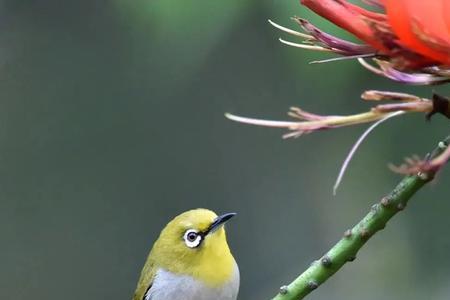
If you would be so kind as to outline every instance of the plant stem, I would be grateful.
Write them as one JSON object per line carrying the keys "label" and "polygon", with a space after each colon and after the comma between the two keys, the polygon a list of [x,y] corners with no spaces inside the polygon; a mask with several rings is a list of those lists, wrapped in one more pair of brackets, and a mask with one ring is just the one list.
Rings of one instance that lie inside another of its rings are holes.
{"label": "plant stem", "polygon": [[[278,294],[273,300],[298,300],[303,298],[323,283],[341,268],[346,263],[354,260],[358,252],[362,247],[375,233],[384,228],[386,224],[392,217],[405,208],[410,198],[422,187],[428,182],[432,180],[436,172],[433,171],[428,173],[422,173],[412,176],[407,176],[386,196],[382,198],[380,202],[372,206],[368,214],[357,224],[353,228],[346,231],[342,239],[335,244],[329,251],[313,264],[290,284],[286,286],[282,286]],[[428,159],[434,158],[444,151],[448,146],[450,142],[450,135],[429,155]]]}

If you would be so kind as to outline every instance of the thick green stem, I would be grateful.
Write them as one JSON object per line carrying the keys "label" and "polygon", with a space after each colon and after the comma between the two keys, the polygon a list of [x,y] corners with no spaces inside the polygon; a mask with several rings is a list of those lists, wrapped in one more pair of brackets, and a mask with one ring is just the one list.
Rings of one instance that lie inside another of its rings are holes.
{"label": "thick green stem", "polygon": [[[405,208],[409,200],[417,191],[434,177],[434,171],[426,174],[422,173],[414,176],[407,176],[386,196],[378,203],[372,206],[368,214],[357,224],[353,228],[346,231],[342,239],[336,244],[324,255],[320,259],[316,261],[305,271],[289,285],[281,287],[278,295],[272,300],[298,300],[303,298],[323,283],[335,273],[346,263],[354,260],[358,252],[362,247],[375,233],[384,228],[387,222],[396,214]],[[450,135],[431,153],[430,158],[435,157],[444,151],[450,141]]]}

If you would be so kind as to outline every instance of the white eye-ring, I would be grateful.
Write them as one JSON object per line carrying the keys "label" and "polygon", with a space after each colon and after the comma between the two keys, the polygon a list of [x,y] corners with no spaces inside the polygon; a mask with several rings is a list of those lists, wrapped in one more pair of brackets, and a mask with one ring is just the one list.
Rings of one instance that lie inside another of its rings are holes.
{"label": "white eye-ring", "polygon": [[191,248],[195,248],[199,246],[202,240],[202,235],[198,233],[198,231],[191,229],[190,229],[186,231],[183,237],[184,240],[187,247]]}

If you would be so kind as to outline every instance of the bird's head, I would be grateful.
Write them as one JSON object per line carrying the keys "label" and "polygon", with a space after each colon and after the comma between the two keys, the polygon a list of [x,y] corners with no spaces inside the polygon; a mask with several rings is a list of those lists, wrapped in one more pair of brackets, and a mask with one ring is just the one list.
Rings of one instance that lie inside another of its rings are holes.
{"label": "bird's head", "polygon": [[235,265],[234,259],[230,251],[227,243],[224,225],[236,213],[229,213],[218,216],[212,211],[205,209],[195,209],[183,213],[174,218],[162,231],[151,252],[150,258],[156,266],[178,274],[189,275],[202,280],[213,286],[221,284],[227,280],[233,273]]}

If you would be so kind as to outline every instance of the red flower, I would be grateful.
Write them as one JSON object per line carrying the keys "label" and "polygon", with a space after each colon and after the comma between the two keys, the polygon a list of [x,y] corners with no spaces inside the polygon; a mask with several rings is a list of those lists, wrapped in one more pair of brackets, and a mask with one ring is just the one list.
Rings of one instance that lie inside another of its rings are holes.
{"label": "red flower", "polygon": [[371,2],[385,8],[386,14],[372,12],[343,0],[301,0],[301,3],[320,15],[353,34],[373,47],[379,55],[387,55],[398,69],[419,69],[426,66],[443,65],[450,66],[450,0],[434,0],[430,1],[418,0],[383,0],[379,2]]}
{"label": "red flower", "polygon": [[[307,34],[296,32],[274,24],[277,27],[287,32],[304,38],[307,45],[287,42],[287,44],[303,48],[330,51],[337,53],[344,56],[357,57],[363,65],[372,71],[398,81],[414,84],[434,84],[450,81],[450,0],[365,0],[385,11],[385,13],[381,13],[370,11],[344,0],[301,0],[301,3],[313,11],[354,35],[365,43],[361,45],[342,40],[321,31],[306,20],[299,18],[294,18]],[[378,68],[369,64],[361,58],[373,57]]]}

